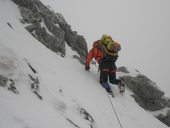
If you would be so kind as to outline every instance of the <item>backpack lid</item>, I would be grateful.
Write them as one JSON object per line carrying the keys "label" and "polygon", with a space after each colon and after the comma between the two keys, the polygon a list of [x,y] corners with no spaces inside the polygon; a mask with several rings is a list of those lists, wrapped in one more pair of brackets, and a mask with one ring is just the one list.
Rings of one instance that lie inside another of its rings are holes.
{"label": "backpack lid", "polygon": [[121,48],[120,44],[114,41],[115,42],[108,43],[107,45],[108,49],[112,51],[113,49],[114,52],[118,52],[122,49]]}
{"label": "backpack lid", "polygon": [[111,37],[107,35],[104,34],[101,39],[101,41],[103,44],[107,44],[107,42],[113,41]]}
{"label": "backpack lid", "polygon": [[107,44],[101,44],[104,46],[102,46],[103,48],[103,52],[107,54],[104,55],[108,54],[112,56],[117,56],[119,51],[121,50],[121,48],[120,44],[116,42],[110,41],[111,42],[107,42]]}

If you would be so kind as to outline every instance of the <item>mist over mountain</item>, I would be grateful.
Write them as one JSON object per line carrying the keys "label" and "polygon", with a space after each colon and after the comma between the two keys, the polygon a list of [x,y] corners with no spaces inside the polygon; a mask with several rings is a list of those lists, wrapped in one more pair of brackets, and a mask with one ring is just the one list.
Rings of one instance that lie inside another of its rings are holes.
{"label": "mist over mountain", "polygon": [[53,128],[57,127],[64,128],[111,128],[115,127],[138,128],[168,128],[170,120],[170,99],[165,97],[164,93],[155,82],[151,80],[137,70],[124,67],[118,67],[118,77],[124,81],[126,85],[126,91],[122,96],[119,92],[117,85],[111,85],[111,88],[116,96],[113,98],[107,94],[104,88],[98,83],[98,65],[91,65],[91,72],[84,71],[84,65],[85,57],[88,51],[87,42],[83,35],[79,35],[75,30],[72,30],[71,26],[65,19],[62,14],[53,11],[51,7],[44,5],[40,0],[2,0],[0,3],[0,81],[0,127],[5,128],[9,127],[16,128]]}

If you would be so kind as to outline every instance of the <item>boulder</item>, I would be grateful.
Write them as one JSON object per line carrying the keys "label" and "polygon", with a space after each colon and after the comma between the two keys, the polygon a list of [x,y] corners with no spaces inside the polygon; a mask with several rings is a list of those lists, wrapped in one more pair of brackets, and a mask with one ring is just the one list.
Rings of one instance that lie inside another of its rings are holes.
{"label": "boulder", "polygon": [[159,89],[154,82],[153,82],[145,76],[140,74],[135,77],[129,76],[124,76],[120,78],[124,81],[128,88],[129,88],[134,92],[134,96],[133,96],[138,104],[145,109],[148,110],[152,111],[159,110],[165,107],[165,101],[163,97],[164,96],[164,92]]}
{"label": "boulder", "polygon": [[119,67],[117,71],[120,72],[127,73],[128,75],[129,72],[125,66],[120,66],[122,67]]}

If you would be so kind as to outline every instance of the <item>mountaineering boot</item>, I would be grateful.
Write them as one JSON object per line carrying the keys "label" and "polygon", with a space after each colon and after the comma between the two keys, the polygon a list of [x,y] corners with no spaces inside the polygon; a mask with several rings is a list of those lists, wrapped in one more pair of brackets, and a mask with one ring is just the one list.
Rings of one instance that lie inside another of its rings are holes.
{"label": "mountaineering boot", "polygon": [[107,88],[106,90],[113,98],[114,96],[114,95],[111,89],[109,88]]}
{"label": "mountaineering boot", "polygon": [[116,79],[115,82],[116,85],[118,85],[119,91],[121,93],[125,92],[125,84],[122,80],[118,79]]}
{"label": "mountaineering boot", "polygon": [[104,82],[106,83],[102,83],[102,85],[110,95],[112,95],[113,98],[114,96],[114,95],[111,89],[109,84],[107,83],[109,82]]}
{"label": "mountaineering boot", "polygon": [[124,82],[121,81],[118,85],[119,89],[120,94],[121,93],[124,93],[125,91],[125,86]]}

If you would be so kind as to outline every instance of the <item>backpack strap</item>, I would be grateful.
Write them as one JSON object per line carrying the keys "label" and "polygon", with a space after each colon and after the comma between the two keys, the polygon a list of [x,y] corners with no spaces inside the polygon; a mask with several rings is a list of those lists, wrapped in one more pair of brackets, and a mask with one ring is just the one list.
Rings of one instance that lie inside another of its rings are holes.
{"label": "backpack strap", "polygon": [[[100,50],[101,52],[102,50],[102,45],[100,40],[98,40],[94,42],[93,45],[93,52],[92,50],[94,58],[97,59],[97,57],[101,57],[98,55]],[[94,51],[95,47],[97,49],[97,53],[95,57]]]}
{"label": "backpack strap", "polygon": [[105,44],[101,44],[103,45],[102,50],[103,48],[102,52],[103,50],[103,56],[107,55],[108,54],[112,56],[118,56],[118,52],[109,51],[109,50]]}

